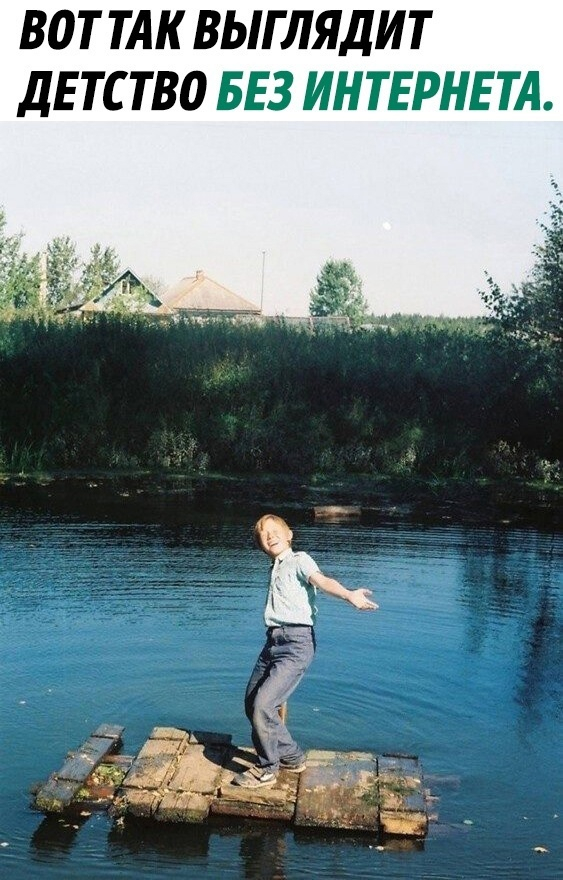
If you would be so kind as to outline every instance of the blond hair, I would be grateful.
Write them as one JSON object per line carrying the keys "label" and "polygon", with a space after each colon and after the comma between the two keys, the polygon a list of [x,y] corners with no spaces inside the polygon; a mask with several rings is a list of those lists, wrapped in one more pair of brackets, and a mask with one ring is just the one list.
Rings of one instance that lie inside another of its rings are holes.
{"label": "blond hair", "polygon": [[[254,527],[254,539],[257,546],[262,549],[260,541],[260,535],[264,528],[264,525],[267,520],[272,520],[285,529],[287,533],[291,533],[291,530],[288,524],[284,519],[277,515],[271,514],[265,514],[257,521]],[[288,542],[291,543],[291,537]]]}

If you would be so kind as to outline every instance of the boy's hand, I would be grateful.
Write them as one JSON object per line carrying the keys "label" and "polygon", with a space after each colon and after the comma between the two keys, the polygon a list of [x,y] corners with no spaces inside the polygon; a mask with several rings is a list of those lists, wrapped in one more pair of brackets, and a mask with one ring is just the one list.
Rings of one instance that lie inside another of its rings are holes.
{"label": "boy's hand", "polygon": [[365,588],[360,588],[349,592],[348,600],[357,610],[377,610],[379,605],[366,597],[372,595],[372,591]]}
{"label": "boy's hand", "polygon": [[359,588],[355,590],[349,590],[337,581],[317,571],[309,577],[309,582],[329,594],[347,601],[359,610],[376,610],[379,606],[374,602],[367,598],[373,592],[365,588]]}

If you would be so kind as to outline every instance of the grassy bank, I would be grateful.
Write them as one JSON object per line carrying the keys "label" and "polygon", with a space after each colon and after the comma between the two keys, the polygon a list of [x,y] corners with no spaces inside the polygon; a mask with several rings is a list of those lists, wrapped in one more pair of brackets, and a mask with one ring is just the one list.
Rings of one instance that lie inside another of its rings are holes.
{"label": "grassy bank", "polygon": [[560,372],[555,352],[498,336],[476,323],[425,321],[361,332],[312,333],[282,325],[182,324],[168,325],[105,316],[89,322],[29,319],[0,322],[0,469],[20,474],[42,469],[166,469],[195,473],[210,471],[251,475],[271,472],[305,476],[366,474],[372,477],[439,479],[515,478],[553,482],[559,480],[561,455],[559,425]]}
{"label": "grassy bank", "polygon": [[162,471],[122,471],[94,470],[90,472],[78,471],[39,472],[26,475],[0,473],[0,503],[75,513],[79,511],[104,518],[111,512],[115,519],[181,522],[195,514],[209,514],[214,520],[232,514],[253,519],[268,510],[285,513],[290,521],[312,518],[316,505],[351,505],[361,507],[362,520],[387,523],[404,521],[498,525],[508,526],[527,525],[559,530],[561,526],[561,485],[512,479],[508,480],[369,476],[365,475],[311,475],[306,478],[284,474],[229,475],[214,473],[199,475]]}

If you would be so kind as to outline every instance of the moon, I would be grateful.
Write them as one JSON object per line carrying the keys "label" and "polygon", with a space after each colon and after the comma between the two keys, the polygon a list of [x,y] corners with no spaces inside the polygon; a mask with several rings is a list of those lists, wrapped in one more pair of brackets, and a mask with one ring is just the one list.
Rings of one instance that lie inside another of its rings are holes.
{"label": "moon", "polygon": [[387,221],[384,221],[382,224],[382,228],[386,231],[390,231],[392,227],[392,226],[391,222]]}

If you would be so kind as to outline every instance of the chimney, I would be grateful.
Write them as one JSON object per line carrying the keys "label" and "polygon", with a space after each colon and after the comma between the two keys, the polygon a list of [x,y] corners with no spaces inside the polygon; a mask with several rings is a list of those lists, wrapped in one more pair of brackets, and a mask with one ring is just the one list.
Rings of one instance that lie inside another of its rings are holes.
{"label": "chimney", "polygon": [[200,269],[196,270],[196,281],[199,281],[203,280],[204,276],[204,271]]}

